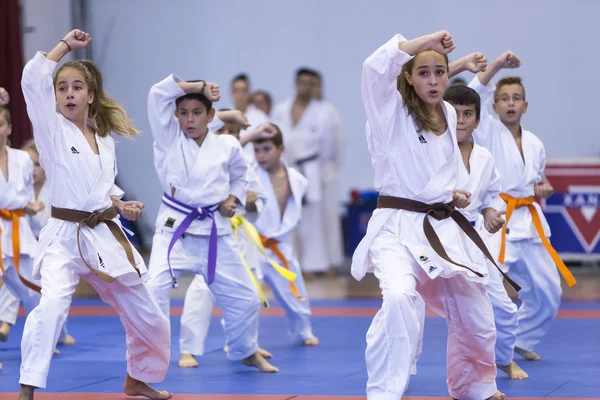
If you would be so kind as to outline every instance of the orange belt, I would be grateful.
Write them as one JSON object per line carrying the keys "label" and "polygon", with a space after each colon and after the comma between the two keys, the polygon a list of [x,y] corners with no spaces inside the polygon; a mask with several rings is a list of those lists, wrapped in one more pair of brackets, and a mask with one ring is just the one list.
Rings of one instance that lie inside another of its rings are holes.
{"label": "orange belt", "polygon": [[[275,256],[279,259],[282,264],[286,269],[290,270],[289,262],[285,257],[279,248],[278,245],[279,242],[276,239],[264,237],[265,236],[259,235],[264,247],[272,251]],[[294,282],[290,282],[290,287],[293,295],[301,301],[306,301],[301,294],[300,294],[295,285]]]}
{"label": "orange belt", "polygon": [[[8,221],[12,221],[12,233],[13,257],[15,269],[21,281],[29,288],[37,292],[41,292],[41,288],[33,283],[25,279],[19,274],[20,258],[20,230],[19,219],[25,216],[25,210],[23,209],[12,210],[4,209],[0,209],[0,218]],[[2,240],[0,239],[0,269],[5,277],[6,275],[2,259]],[[0,229],[0,236],[1,238],[1,227]]]}
{"label": "orange belt", "polygon": [[534,226],[544,246],[551,256],[561,274],[570,288],[576,284],[575,279],[549,241],[545,236],[540,218],[536,209],[533,204],[535,201],[535,197],[517,198],[513,197],[505,193],[501,193],[499,197],[507,203],[506,222],[502,230],[500,254],[498,260],[500,263],[504,263],[505,259],[506,237],[506,231],[511,216],[514,210],[526,206],[530,212]]}

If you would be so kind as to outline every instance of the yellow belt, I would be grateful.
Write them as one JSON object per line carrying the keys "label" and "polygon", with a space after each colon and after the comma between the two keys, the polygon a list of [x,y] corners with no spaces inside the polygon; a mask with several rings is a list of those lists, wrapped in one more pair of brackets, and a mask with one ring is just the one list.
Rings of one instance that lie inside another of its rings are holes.
{"label": "yellow belt", "polygon": [[[274,262],[268,255],[263,244],[263,242],[260,235],[254,226],[243,217],[238,215],[228,219],[234,231],[234,237],[237,241],[239,234],[239,228],[242,226],[250,239],[273,268],[288,281],[293,282],[296,278],[296,274]],[[259,293],[259,297],[265,308],[269,308],[269,304],[259,283],[244,257],[240,251],[240,257]]]}

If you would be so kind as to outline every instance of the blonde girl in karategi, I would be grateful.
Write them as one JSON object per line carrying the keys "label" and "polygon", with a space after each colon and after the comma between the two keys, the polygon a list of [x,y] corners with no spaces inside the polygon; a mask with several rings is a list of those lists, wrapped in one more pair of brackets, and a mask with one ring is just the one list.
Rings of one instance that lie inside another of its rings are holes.
{"label": "blonde girl in karategi", "polygon": [[[362,95],[370,130],[367,140],[375,172],[375,187],[380,193],[379,206],[369,221],[367,232],[353,255],[352,275],[360,280],[368,272],[374,272],[379,281],[383,296],[382,307],[375,317],[367,334],[366,362],[368,375],[367,396],[368,400],[399,400],[407,390],[411,369],[417,350],[420,326],[417,313],[417,294],[421,295],[430,309],[446,318],[448,325],[447,383],[451,397],[463,400],[501,399],[505,396],[497,391],[494,357],[495,329],[492,308],[484,286],[488,269],[484,255],[466,235],[470,231],[464,226],[472,227],[460,213],[447,204],[462,208],[469,204],[468,193],[458,190],[457,172],[460,154],[456,139],[456,111],[442,99],[448,80],[448,55],[454,48],[452,38],[446,30],[412,40],[396,35],[367,58],[363,64]],[[429,216],[424,212],[429,212],[439,220]]]}
{"label": "blonde girl in karategi", "polygon": [[131,396],[144,396],[151,399],[168,399],[173,396],[166,391],[159,392],[144,382],[162,382],[168,369],[170,353],[169,325],[144,283],[145,265],[140,255],[130,243],[120,226],[118,214],[129,220],[135,220],[141,216],[143,204],[136,202],[125,202],[109,197],[117,173],[114,142],[110,132],[127,137],[139,134],[127,117],[125,111],[104,92],[100,71],[92,62],[85,60],[65,63],[56,72],[57,64],[69,51],[85,48],[91,41],[90,35],[77,29],[70,32],[48,54],[39,52],[24,67],[22,86],[42,166],[49,182],[52,217],[41,232],[38,251],[34,265],[35,277],[41,277],[42,295],[40,303],[28,316],[22,341],[21,392],[18,399],[32,399],[35,388],[45,388],[53,348],[67,315],[75,288],[82,276],[94,287],[102,299],[117,310],[126,332],[128,366],[123,392]]}

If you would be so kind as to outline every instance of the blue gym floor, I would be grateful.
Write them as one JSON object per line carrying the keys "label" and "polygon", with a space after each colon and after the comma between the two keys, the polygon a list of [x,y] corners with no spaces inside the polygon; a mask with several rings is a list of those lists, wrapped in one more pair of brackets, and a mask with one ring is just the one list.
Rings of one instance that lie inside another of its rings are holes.
{"label": "blue gym floor", "polygon": [[[175,393],[175,398],[212,398],[181,396],[177,394],[268,394],[289,396],[280,399],[304,398],[308,396],[364,396],[367,376],[364,362],[365,336],[373,315],[381,302],[377,300],[322,300],[311,302],[314,309],[313,330],[321,342],[317,348],[305,348],[292,345],[287,338],[287,320],[281,316],[262,316],[260,323],[260,345],[274,354],[272,361],[281,371],[276,374],[262,374],[237,362],[230,362],[222,350],[224,338],[218,317],[213,317],[204,357],[198,358],[200,368],[184,369],[178,368],[179,315],[172,316],[172,364],[164,382],[155,386]],[[561,313],[548,334],[536,350],[543,358],[538,362],[526,362],[517,356],[516,360],[531,377],[523,381],[510,381],[499,371],[498,388],[510,398],[600,398],[600,302],[563,302]],[[69,333],[77,339],[76,345],[59,347],[62,353],[52,359],[47,392],[96,393],[121,393],[126,368],[124,331],[117,316],[97,316],[106,306],[98,300],[76,299],[68,323]],[[424,349],[418,365],[418,374],[411,378],[408,396],[448,396],[445,380],[446,325],[442,318],[428,317],[426,321]],[[0,343],[0,362],[5,366],[0,373],[0,400],[16,398],[6,392],[15,392],[19,390],[20,342],[24,320],[21,316],[6,343]],[[173,306],[181,306],[181,301],[174,300]],[[277,304],[273,301],[272,308],[277,312]],[[174,307],[174,314],[178,314],[178,307]]]}

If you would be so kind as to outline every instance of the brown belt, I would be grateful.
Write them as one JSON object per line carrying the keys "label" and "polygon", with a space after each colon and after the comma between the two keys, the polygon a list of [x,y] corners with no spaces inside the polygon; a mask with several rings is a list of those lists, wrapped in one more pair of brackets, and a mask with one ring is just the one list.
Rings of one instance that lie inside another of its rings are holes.
{"label": "brown belt", "polygon": [[423,229],[426,237],[433,250],[442,258],[450,263],[469,270],[478,276],[483,277],[481,273],[477,272],[466,266],[457,263],[450,259],[445,250],[428,217],[429,215],[437,220],[441,220],[452,218],[463,231],[471,240],[496,267],[502,275],[517,292],[522,288],[500,269],[479,235],[475,229],[462,213],[451,204],[442,203],[428,204],[408,199],[389,196],[379,196],[378,201],[378,208],[388,208],[408,211],[422,213],[426,214],[423,220]]}
{"label": "brown belt", "polygon": [[141,274],[136,265],[132,248],[124,233],[119,226],[119,225],[112,220],[117,216],[116,208],[111,207],[102,212],[98,211],[90,212],[68,209],[52,207],[51,217],[64,221],[77,223],[77,241],[79,253],[81,258],[87,267],[96,275],[107,282],[112,282],[115,278],[95,269],[84,259],[81,248],[80,241],[80,231],[83,225],[93,229],[101,223],[105,223],[108,227],[114,237],[123,248],[127,256],[128,260],[141,278]]}

